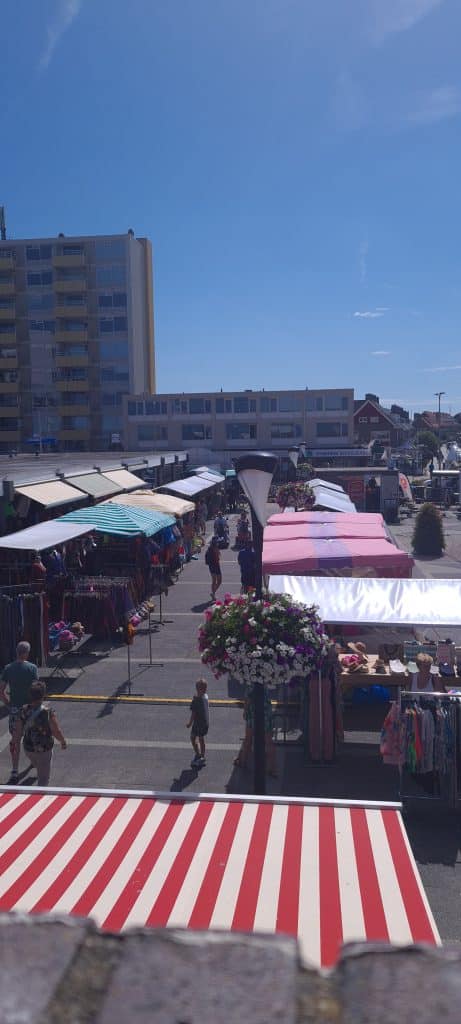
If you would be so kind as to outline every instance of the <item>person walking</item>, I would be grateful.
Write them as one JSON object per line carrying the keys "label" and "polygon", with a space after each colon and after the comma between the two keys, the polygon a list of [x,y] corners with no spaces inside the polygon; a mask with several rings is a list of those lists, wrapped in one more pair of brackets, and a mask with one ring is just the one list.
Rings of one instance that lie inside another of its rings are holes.
{"label": "person walking", "polygon": [[218,540],[218,538],[214,535],[211,539],[205,555],[205,561],[209,569],[211,577],[211,596],[214,601],[214,599],[217,591],[222,582],[222,576],[220,566],[220,550]]}
{"label": "person walking", "polygon": [[192,699],[190,707],[191,715],[186,727],[191,729],[191,741],[194,752],[194,757],[191,763],[191,767],[202,767],[206,765],[206,755],[205,736],[207,735],[209,727],[209,704],[207,692],[207,682],[201,678],[196,681],[196,694]]}
{"label": "person walking", "polygon": [[[0,698],[9,710],[9,731],[12,738],[14,734],[17,720],[22,706],[28,701],[31,684],[38,680],[38,669],[36,665],[28,660],[30,652],[30,644],[26,641],[19,641],[16,650],[16,660],[10,663],[4,668],[0,685]],[[12,768],[9,783],[14,785],[18,780],[18,773],[20,752],[20,748],[14,749],[10,742],[10,751],[12,763]]]}
{"label": "person walking", "polygon": [[43,702],[46,690],[45,685],[38,681],[31,685],[29,695],[29,702],[22,707],[17,719],[13,739],[13,749],[18,751],[18,759],[21,740],[22,736],[24,750],[37,773],[37,786],[46,787],[49,783],[54,742],[58,740],[63,750],[67,749],[67,743],[61,730],[54,710]]}
{"label": "person walking", "polygon": [[250,588],[255,588],[256,582],[256,557],[252,541],[251,535],[249,535],[246,540],[238,555],[238,560],[241,576],[241,593],[247,593]]}

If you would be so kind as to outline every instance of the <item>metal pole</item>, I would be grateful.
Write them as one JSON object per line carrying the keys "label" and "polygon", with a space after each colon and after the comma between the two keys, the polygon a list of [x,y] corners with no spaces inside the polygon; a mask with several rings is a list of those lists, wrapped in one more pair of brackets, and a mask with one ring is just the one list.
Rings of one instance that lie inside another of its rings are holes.
{"label": "metal pole", "polygon": [[149,610],[148,622],[149,624],[149,663],[151,667],[153,663],[152,660],[152,643],[151,622],[151,611]]}
{"label": "metal pole", "polygon": [[131,694],[131,652],[130,648],[131,646],[129,643],[127,646],[127,654],[128,676],[128,692],[130,696]]}
{"label": "metal pole", "polygon": [[162,590],[160,590],[159,599],[159,621],[161,625],[163,623],[162,606]]}
{"label": "metal pole", "polygon": [[[256,682],[253,686],[253,731],[254,765],[254,793],[261,795],[266,794],[266,759],[265,752],[264,685]],[[255,552],[255,600],[262,600],[262,565],[263,529],[252,508],[251,512],[252,522],[253,543]]]}

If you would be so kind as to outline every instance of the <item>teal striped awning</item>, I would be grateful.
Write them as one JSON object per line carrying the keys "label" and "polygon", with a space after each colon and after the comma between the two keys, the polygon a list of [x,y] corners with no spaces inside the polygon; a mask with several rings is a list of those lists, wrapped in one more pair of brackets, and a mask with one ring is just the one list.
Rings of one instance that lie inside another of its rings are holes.
{"label": "teal striped awning", "polygon": [[106,534],[124,537],[133,537],[141,535],[151,536],[168,527],[175,525],[176,521],[174,516],[153,510],[149,511],[135,507],[118,504],[102,504],[68,513],[58,518],[57,522],[62,522],[82,524],[90,524],[90,528]]}

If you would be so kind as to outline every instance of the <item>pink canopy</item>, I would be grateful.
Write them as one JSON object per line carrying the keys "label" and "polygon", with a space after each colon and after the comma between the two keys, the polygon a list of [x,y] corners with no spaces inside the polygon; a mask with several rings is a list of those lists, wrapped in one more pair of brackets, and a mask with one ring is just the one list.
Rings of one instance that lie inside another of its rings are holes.
{"label": "pink canopy", "polygon": [[342,524],[346,522],[357,524],[361,523],[366,524],[384,524],[383,516],[379,513],[342,512],[300,511],[298,512],[292,512],[276,513],[269,517],[268,521],[268,525],[297,525],[301,523],[321,524],[338,522]]}
{"label": "pink canopy", "polygon": [[298,539],[329,539],[350,538],[377,539],[387,540],[387,534],[383,523],[357,523],[351,518],[342,517],[335,522],[321,523],[308,523],[302,522],[295,524],[269,524],[265,531],[265,538],[269,541]]}
{"label": "pink canopy", "polygon": [[373,575],[383,577],[403,578],[411,576],[413,562],[412,558],[387,540],[346,538],[336,539],[322,539],[304,538],[280,540],[270,540],[266,531],[263,552],[263,570],[265,574],[282,575],[288,574],[299,575],[329,574],[338,575]]}

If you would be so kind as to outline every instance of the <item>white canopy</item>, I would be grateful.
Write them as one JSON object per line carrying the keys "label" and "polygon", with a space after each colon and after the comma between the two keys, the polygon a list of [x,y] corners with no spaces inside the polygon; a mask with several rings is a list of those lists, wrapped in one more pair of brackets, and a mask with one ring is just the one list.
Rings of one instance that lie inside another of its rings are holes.
{"label": "white canopy", "polygon": [[344,488],[330,481],[325,480],[320,478],[315,478],[308,481],[309,486],[313,488],[320,486],[320,487],[339,492],[345,493]]}
{"label": "white canopy", "polygon": [[191,501],[179,498],[172,495],[163,494],[150,490],[136,491],[115,496],[108,502],[143,508],[147,510],[155,510],[181,517],[195,509],[195,504]]}
{"label": "white canopy", "polygon": [[92,531],[95,527],[89,524],[78,524],[53,520],[50,520],[0,538],[0,548],[31,551],[44,551],[55,546]]}
{"label": "white canopy", "polygon": [[193,476],[170,483],[162,486],[161,490],[186,497],[193,497],[201,492],[212,488],[218,482],[216,478],[213,483],[201,476]]}
{"label": "white canopy", "polygon": [[217,484],[225,482],[225,477],[216,471],[210,470],[197,470],[197,475],[207,480],[211,483]]}
{"label": "white canopy", "polygon": [[345,493],[329,490],[319,486],[312,487],[315,498],[314,509],[320,507],[329,510],[342,512],[356,512],[356,507]]}
{"label": "white canopy", "polygon": [[286,576],[270,576],[269,589],[276,593],[285,593],[305,604],[318,606],[320,618],[327,623],[359,623],[363,625],[377,625],[448,626],[461,626],[461,579],[407,579]]}

